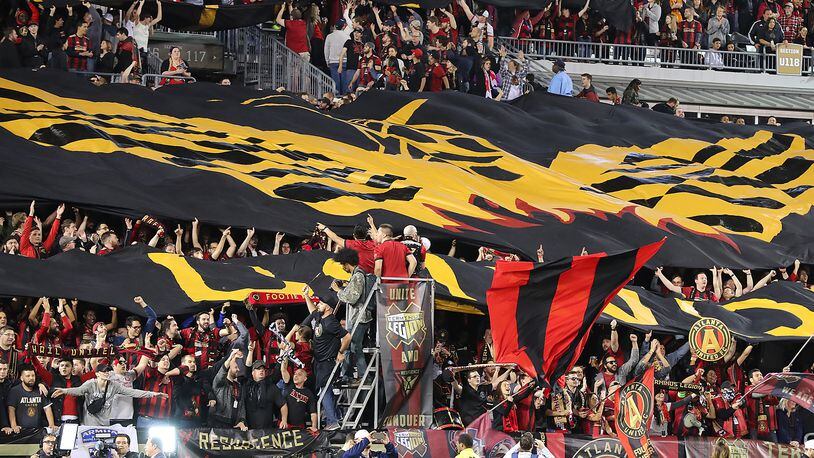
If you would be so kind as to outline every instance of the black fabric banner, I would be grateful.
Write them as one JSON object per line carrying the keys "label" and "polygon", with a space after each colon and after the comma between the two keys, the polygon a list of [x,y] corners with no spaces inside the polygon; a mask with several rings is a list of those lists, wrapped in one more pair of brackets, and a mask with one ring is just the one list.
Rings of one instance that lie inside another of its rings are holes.
{"label": "black fabric banner", "polygon": [[[277,11],[276,6],[283,0],[265,0],[255,3],[223,6],[219,5],[195,5],[187,3],[168,1],[162,2],[162,17],[160,25],[178,31],[214,31],[227,30],[255,25],[275,19]],[[93,0],[94,5],[116,8],[126,11],[133,2],[129,0]],[[47,8],[51,6],[63,7],[80,5],[83,0],[42,0],[43,5]],[[142,8],[142,13],[149,13],[156,17],[157,13],[157,2],[151,1],[146,3]]]}
{"label": "black fabric banner", "polygon": [[222,457],[237,458],[295,456],[325,456],[327,451],[331,450],[328,436],[323,432],[316,432],[309,430],[254,430],[242,431],[235,429],[178,429],[177,453],[179,458],[213,458]]}
{"label": "black fabric banner", "polygon": [[[590,253],[620,251],[667,238],[666,244],[650,265],[750,268],[790,265],[795,258],[814,263],[809,227],[814,223],[814,170],[808,145],[814,137],[809,127],[758,128],[694,122],[631,107],[615,107],[533,92],[508,105],[460,93],[418,94],[372,91],[344,108],[323,114],[293,97],[201,83],[167,87],[155,92],[133,85],[96,86],[46,70],[3,72],[0,76],[0,208],[26,208],[31,199],[67,203],[132,217],[147,213],[167,218],[283,232],[308,235],[318,221],[346,234],[369,213],[379,222],[416,225],[424,236],[472,245],[487,245],[534,260],[539,243],[544,242],[548,259],[571,257],[585,246]],[[78,179],[94,186],[75,186]]]}
{"label": "black fabric banner", "polygon": [[607,322],[613,319],[639,329],[686,335],[693,324],[701,318],[714,318],[722,321],[737,338],[751,343],[776,340],[805,339],[814,334],[814,293],[798,283],[780,281],[726,302],[692,301],[662,296],[640,287],[628,287],[621,291],[605,309],[602,321]]}
{"label": "black fabric banner", "polygon": [[412,281],[404,283],[383,283],[376,295],[378,328],[378,344],[381,351],[381,360],[386,399],[382,425],[407,428],[428,427],[432,424],[433,398],[432,350],[434,343],[433,307],[434,299],[432,281]]}
{"label": "black fabric banner", "polygon": [[[330,253],[323,251],[308,251],[289,255],[246,258],[220,263],[173,255],[138,244],[106,256],[95,256],[75,250],[43,260],[14,256],[0,255],[0,296],[10,296],[78,298],[83,301],[120,308],[132,313],[143,315],[143,310],[132,301],[135,296],[142,296],[160,315],[194,313],[219,302],[244,300],[253,292],[272,295],[276,304],[301,304],[301,292],[305,282],[309,283],[321,299],[334,303],[335,299],[329,288],[332,279],[348,280],[348,274],[330,259]],[[619,323],[639,329],[675,334],[687,334],[693,323],[702,317],[719,318],[739,339],[751,342],[786,340],[802,340],[814,334],[814,293],[797,283],[780,281],[725,303],[697,302],[668,298],[639,287],[625,287],[607,305],[599,321],[605,323],[615,318]],[[454,258],[429,254],[426,258],[427,275],[435,280],[436,307],[448,310],[486,311],[486,291],[494,273],[491,263],[466,263]]]}

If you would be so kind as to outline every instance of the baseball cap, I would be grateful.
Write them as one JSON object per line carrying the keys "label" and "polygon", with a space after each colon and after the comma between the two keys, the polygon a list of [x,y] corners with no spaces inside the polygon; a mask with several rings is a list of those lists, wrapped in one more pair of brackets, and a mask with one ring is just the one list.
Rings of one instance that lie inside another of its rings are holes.
{"label": "baseball cap", "polygon": [[59,243],[60,248],[63,249],[70,243],[75,241],[77,239],[75,236],[71,236],[65,235],[60,238]]}
{"label": "baseball cap", "polygon": [[101,322],[95,322],[92,328],[93,335],[94,334],[96,334],[100,328],[105,326],[105,323]]}
{"label": "baseball cap", "polygon": [[112,22],[113,20],[113,15],[110,13],[106,13],[104,16],[104,20],[107,21]]}
{"label": "baseball cap", "polygon": [[359,440],[370,437],[370,435],[369,431],[365,429],[361,429],[355,433],[354,438],[355,440]]}
{"label": "baseball cap", "polygon": [[385,26],[389,26],[391,27],[395,25],[395,22],[392,20],[388,19],[388,20],[383,21],[383,25]]}
{"label": "baseball cap", "polygon": [[254,361],[251,366],[251,369],[254,370],[261,368],[265,368],[265,366],[263,362],[261,361]]}
{"label": "baseball cap", "polygon": [[793,8],[794,6],[792,2],[788,2],[783,6],[787,7],[791,7]]}
{"label": "baseball cap", "polygon": [[416,57],[420,58],[423,56],[423,52],[420,48],[416,48],[412,50],[412,54]]}
{"label": "baseball cap", "polygon": [[335,27],[338,29],[344,29],[344,28],[346,25],[346,23],[344,19],[341,18],[336,22]]}
{"label": "baseball cap", "polygon": [[554,64],[558,66],[559,68],[564,69],[565,69],[565,62],[560,58],[559,58],[555,60]]}
{"label": "baseball cap", "polygon": [[109,372],[113,369],[112,368],[111,366],[105,363],[101,363],[96,367],[95,372],[98,373],[105,372]]}

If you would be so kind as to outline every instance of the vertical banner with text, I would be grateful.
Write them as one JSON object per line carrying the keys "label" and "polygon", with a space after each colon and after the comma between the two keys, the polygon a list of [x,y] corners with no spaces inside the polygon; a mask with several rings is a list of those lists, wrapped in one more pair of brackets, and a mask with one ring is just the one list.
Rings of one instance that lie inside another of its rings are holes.
{"label": "vertical banner with text", "polygon": [[404,428],[429,427],[432,421],[432,370],[431,351],[434,341],[433,333],[434,291],[432,280],[418,280],[398,283],[382,283],[377,295],[377,306],[378,336],[381,353],[382,371],[386,398],[383,425]]}

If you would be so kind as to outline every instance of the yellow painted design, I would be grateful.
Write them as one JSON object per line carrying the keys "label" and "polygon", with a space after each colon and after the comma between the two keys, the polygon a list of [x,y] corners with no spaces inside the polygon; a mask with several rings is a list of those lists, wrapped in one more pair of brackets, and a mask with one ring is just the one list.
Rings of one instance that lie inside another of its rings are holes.
{"label": "yellow painted design", "polygon": [[439,283],[445,285],[452,296],[457,298],[474,301],[475,299],[465,293],[460,286],[456,275],[449,264],[442,258],[433,254],[427,254],[425,258],[425,265],[429,272],[431,277]]}
{"label": "yellow painted design", "polygon": [[745,310],[766,310],[766,312],[775,315],[779,314],[792,315],[800,320],[800,325],[795,328],[791,328],[786,326],[780,326],[766,331],[765,334],[774,336],[793,337],[807,337],[814,334],[814,311],[810,310],[806,307],[798,304],[783,302],[774,302],[763,299],[748,299],[741,301],[723,305],[724,309],[734,312]]}
{"label": "yellow painted design", "polygon": [[[166,253],[149,253],[148,256],[151,261],[169,270],[181,290],[194,302],[209,301],[213,302],[222,301],[241,301],[247,298],[250,292],[270,292],[297,295],[301,294],[304,284],[297,282],[284,282],[283,288],[270,288],[260,283],[256,285],[249,285],[245,288],[234,290],[217,290],[209,287],[198,272],[191,266],[186,258],[177,255]],[[274,279],[274,274],[262,268],[252,267],[255,272]]]}
{"label": "yellow painted design", "polygon": [[621,309],[613,303],[609,303],[606,307],[603,313],[621,322],[635,325],[650,326],[658,326],[658,322],[650,309],[641,303],[639,296],[634,292],[623,288],[618,294],[617,297],[623,300],[633,313],[633,316]]}
{"label": "yellow painted design", "polygon": [[202,9],[201,14],[199,20],[199,25],[201,29],[207,29],[213,26],[216,18],[217,12],[217,5],[207,5]]}
{"label": "yellow painted design", "polygon": [[[69,122],[105,131],[105,137],[71,141],[60,148],[80,154],[125,153],[164,164],[231,176],[262,192],[271,200],[293,198],[286,192],[294,185],[320,186],[334,191],[331,198],[300,202],[319,212],[339,216],[354,216],[378,209],[409,215],[429,226],[454,231],[462,229],[452,213],[501,224],[504,218],[527,219],[529,210],[547,213],[567,223],[572,221],[575,213],[596,214],[598,218],[629,212],[654,227],[669,223],[702,234],[721,238],[734,231],[719,225],[711,226],[692,219],[704,215],[737,215],[757,220],[763,227],[743,234],[768,242],[781,231],[783,217],[793,213],[804,214],[811,208],[814,196],[812,188],[793,198],[782,191],[803,183],[814,183],[814,170],[793,181],[768,188],[723,185],[699,180],[695,173],[726,160],[739,151],[755,148],[771,136],[762,131],[747,139],[723,139],[716,144],[726,149],[702,163],[681,164],[675,159],[688,160],[710,143],[676,138],[647,147],[605,147],[587,144],[573,151],[562,151],[548,168],[520,159],[485,139],[436,124],[410,124],[414,113],[427,103],[424,99],[411,101],[381,121],[341,119],[293,104],[267,103],[286,96],[274,94],[242,103],[265,105],[263,116],[272,116],[275,110],[300,110],[304,123],[315,126],[327,117],[334,128],[347,130],[347,138],[366,137],[373,145],[322,137],[315,128],[313,134],[271,129],[265,130],[208,118],[179,118],[117,103],[66,98],[1,78],[0,88],[32,95],[43,101],[20,104],[9,91],[0,96],[0,114],[25,115],[0,122],[0,127],[28,140],[36,131]],[[719,199],[686,192],[664,195],[673,185],[652,183],[604,194],[582,191],[584,185],[595,185],[624,174],[643,176],[679,176],[694,187],[733,198],[750,197],[771,198],[783,204],[777,209],[732,204]],[[795,137],[789,150],[752,161],[734,173],[716,168],[712,176],[754,176],[792,157],[814,158],[801,139]],[[153,148],[150,144],[179,148],[191,156],[199,155],[205,160],[180,162],[173,154]],[[480,167],[495,167],[516,178],[504,181],[485,177]],[[634,151],[654,157],[634,164],[623,163],[626,156]],[[399,177],[386,187],[367,184],[388,173]],[[478,196],[493,204],[505,217],[472,202]],[[660,198],[653,208],[629,202]],[[113,136],[127,137],[130,144],[114,144]],[[233,161],[229,154],[240,154],[252,161]],[[403,198],[382,197],[385,193],[411,195]],[[666,170],[644,170],[654,166],[677,166]],[[478,144],[477,152],[460,141]],[[276,173],[262,174],[272,168]]]}

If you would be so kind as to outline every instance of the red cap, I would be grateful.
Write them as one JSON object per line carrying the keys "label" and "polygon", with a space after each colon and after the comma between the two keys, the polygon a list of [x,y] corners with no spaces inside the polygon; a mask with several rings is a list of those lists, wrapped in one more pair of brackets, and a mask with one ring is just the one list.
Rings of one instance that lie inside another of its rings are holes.
{"label": "red cap", "polygon": [[423,51],[419,48],[415,48],[414,50],[413,48],[412,54],[416,57],[421,58],[423,55]]}
{"label": "red cap", "polygon": [[98,331],[100,327],[104,327],[105,325],[105,323],[101,322],[97,322],[93,324],[92,331],[94,335],[97,334]]}

